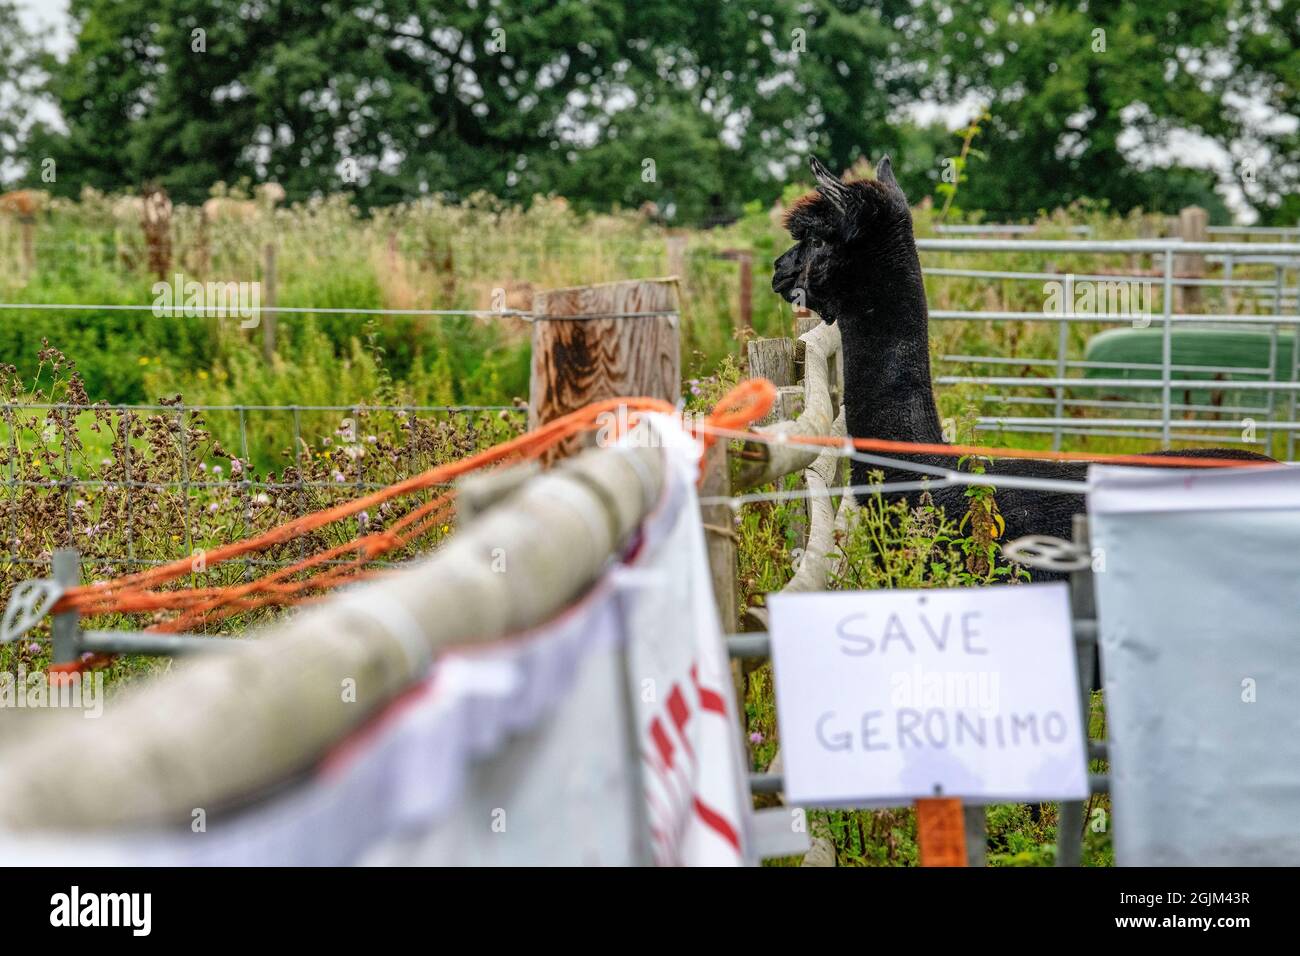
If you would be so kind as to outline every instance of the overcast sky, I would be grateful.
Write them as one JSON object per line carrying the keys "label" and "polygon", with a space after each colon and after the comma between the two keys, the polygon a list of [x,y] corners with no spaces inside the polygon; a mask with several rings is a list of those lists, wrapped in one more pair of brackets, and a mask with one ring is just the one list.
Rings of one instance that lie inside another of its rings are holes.
{"label": "overcast sky", "polygon": [[58,51],[69,49],[72,43],[68,17],[69,0],[18,0],[18,7],[28,27],[38,28],[38,35],[45,35],[49,37],[51,46]]}
{"label": "overcast sky", "polygon": [[[57,52],[69,51],[73,44],[68,13],[68,0],[18,0],[19,10],[27,24]],[[1165,155],[1158,158],[1158,162],[1178,157],[1187,164],[1215,168],[1222,173],[1232,171],[1233,163],[1228,153],[1213,141],[1195,134],[1175,132],[1166,146]],[[927,121],[939,116],[948,121],[948,125],[955,129],[965,124],[972,113],[972,104],[962,104],[955,108],[945,108],[930,104],[920,104],[912,111],[919,119]],[[1250,221],[1258,217],[1245,204],[1239,187],[1234,182],[1225,195],[1226,203],[1240,221]]]}

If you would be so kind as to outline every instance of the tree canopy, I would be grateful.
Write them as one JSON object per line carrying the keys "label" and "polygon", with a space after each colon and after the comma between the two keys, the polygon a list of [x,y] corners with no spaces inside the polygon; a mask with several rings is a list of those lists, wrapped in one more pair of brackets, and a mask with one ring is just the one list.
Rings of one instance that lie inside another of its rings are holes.
{"label": "tree canopy", "polygon": [[[183,201],[203,198],[215,181],[277,179],[293,198],[348,189],[367,206],[436,193],[460,198],[481,189],[515,201],[554,191],[587,208],[654,203],[678,222],[699,222],[736,212],[747,199],[773,200],[812,151],[837,168],[890,151],[904,188],[915,198],[932,191],[961,141],[944,127],[918,123],[915,105],[967,103],[989,111],[962,189],[962,205],[1002,217],[1025,215],[1089,196],[1119,209],[1169,208],[1213,198],[1216,174],[1186,167],[1182,153],[1161,151],[1175,130],[1204,137],[1239,155],[1267,158],[1239,171],[1248,199],[1267,214],[1287,215],[1300,152],[1295,123],[1300,15],[1296,0],[1147,0],[1136,2],[1029,0],[958,4],[931,0],[374,0],[362,3],[333,0],[71,0],[76,46],[62,61],[45,56],[45,92],[67,127],[0,128],[0,146],[34,178],[40,159],[56,160],[56,191],[133,188],[157,180]],[[0,0],[0,67],[37,59]]]}

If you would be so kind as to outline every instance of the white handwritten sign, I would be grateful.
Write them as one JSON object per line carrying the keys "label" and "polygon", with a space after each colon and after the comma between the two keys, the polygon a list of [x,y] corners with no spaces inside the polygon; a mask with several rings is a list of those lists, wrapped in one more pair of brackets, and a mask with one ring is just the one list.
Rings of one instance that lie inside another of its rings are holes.
{"label": "white handwritten sign", "polygon": [[792,803],[818,806],[896,805],[939,795],[977,803],[1086,798],[1087,778],[1075,656],[1065,583],[980,588],[779,594],[768,600],[786,797]]}

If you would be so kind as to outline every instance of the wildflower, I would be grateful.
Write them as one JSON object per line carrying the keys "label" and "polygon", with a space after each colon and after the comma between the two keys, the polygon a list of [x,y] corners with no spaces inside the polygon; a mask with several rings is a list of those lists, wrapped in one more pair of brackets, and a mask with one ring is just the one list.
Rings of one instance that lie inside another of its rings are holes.
{"label": "wildflower", "polygon": [[756,745],[762,744],[764,741],[764,735],[760,732],[755,731],[749,734],[749,740],[751,744]]}
{"label": "wildflower", "polygon": [[205,472],[209,469],[206,462],[199,462],[199,471]]}
{"label": "wildflower", "polygon": [[74,502],[73,508],[80,510],[86,508],[86,503],[84,499],[78,498]]}
{"label": "wildflower", "polygon": [[262,505],[268,504],[270,500],[268,495],[264,493],[258,493],[253,499],[255,503]]}
{"label": "wildflower", "polygon": [[359,529],[364,531],[368,528],[369,520],[369,515],[365,510],[358,513],[357,518]]}
{"label": "wildflower", "polygon": [[238,458],[232,458],[230,461],[232,476],[243,474],[243,464]]}
{"label": "wildflower", "polygon": [[219,476],[223,473],[223,469],[221,465],[217,465],[212,467],[213,475]]}
{"label": "wildflower", "polygon": [[215,502],[211,502],[207,507],[208,512],[214,514],[219,511],[219,504]]}
{"label": "wildflower", "polygon": [[346,480],[342,472],[335,470],[332,474],[332,479],[337,483],[342,483]]}
{"label": "wildflower", "polygon": [[27,649],[29,653],[34,654],[39,653],[40,649],[40,645],[36,642],[32,642],[27,645]]}

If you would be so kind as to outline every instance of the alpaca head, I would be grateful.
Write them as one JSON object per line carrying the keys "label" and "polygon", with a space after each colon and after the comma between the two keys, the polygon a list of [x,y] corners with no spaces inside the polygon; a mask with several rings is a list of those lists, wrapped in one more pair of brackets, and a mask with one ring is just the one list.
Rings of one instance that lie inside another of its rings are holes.
{"label": "alpaca head", "polygon": [[796,244],[775,261],[772,289],[790,302],[816,311],[830,323],[845,313],[848,304],[859,301],[870,279],[866,268],[873,260],[895,260],[890,253],[902,243],[911,244],[912,231],[910,207],[893,174],[888,156],[877,165],[877,179],[843,182],[814,157],[809,163],[818,184],[816,190],[793,203],[784,222]]}

